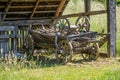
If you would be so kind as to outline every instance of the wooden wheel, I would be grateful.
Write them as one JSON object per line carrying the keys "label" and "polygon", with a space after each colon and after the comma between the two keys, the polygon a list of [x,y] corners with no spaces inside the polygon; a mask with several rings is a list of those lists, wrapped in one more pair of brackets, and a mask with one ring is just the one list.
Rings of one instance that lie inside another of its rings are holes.
{"label": "wooden wheel", "polygon": [[62,40],[64,41],[60,41],[58,44],[57,50],[57,54],[56,58],[59,60],[62,60],[64,62],[68,62],[72,60],[73,52],[71,43],[68,41]]}
{"label": "wooden wheel", "polygon": [[68,34],[70,29],[70,24],[67,18],[63,17],[61,18],[57,18],[54,22],[54,24],[55,30],[58,34],[63,36]]}
{"label": "wooden wheel", "polygon": [[86,16],[82,16],[84,17],[79,17],[76,21],[75,25],[79,27],[78,28],[77,31],[80,32],[84,32],[89,31],[90,23],[89,18]]}
{"label": "wooden wheel", "polygon": [[94,42],[91,47],[90,50],[91,54],[90,55],[90,60],[94,60],[98,59],[99,55],[99,46],[97,42]]}
{"label": "wooden wheel", "polygon": [[33,55],[34,49],[34,43],[33,39],[31,35],[28,35],[25,39],[23,43],[23,48],[24,52],[28,55],[27,56],[29,60]]}

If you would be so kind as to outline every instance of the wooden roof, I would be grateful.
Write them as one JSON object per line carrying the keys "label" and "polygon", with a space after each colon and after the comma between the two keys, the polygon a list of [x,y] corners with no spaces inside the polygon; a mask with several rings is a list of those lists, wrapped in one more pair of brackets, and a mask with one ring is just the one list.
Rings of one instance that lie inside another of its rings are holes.
{"label": "wooden roof", "polygon": [[64,9],[69,1],[70,0],[0,0],[0,8],[1,20],[2,22],[7,21],[11,21],[26,20],[37,20],[48,19],[56,17],[61,15]]}

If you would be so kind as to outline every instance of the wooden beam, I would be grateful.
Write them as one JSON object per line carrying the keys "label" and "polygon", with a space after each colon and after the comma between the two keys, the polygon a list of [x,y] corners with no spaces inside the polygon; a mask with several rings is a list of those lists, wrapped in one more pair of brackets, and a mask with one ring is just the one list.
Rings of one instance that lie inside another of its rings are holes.
{"label": "wooden beam", "polygon": [[31,25],[29,24],[34,25],[39,24],[37,25],[42,24],[48,24],[52,23],[52,20],[50,19],[44,19],[42,20],[24,20],[10,21],[3,21],[1,22],[1,26],[7,26],[20,25]]}
{"label": "wooden beam", "polygon": [[[89,15],[93,15],[104,14],[108,12],[105,10],[101,10],[99,11],[93,11],[80,13],[73,14],[58,16],[61,17],[68,17],[66,18],[74,17],[85,16]],[[56,16],[55,18],[57,18]]]}
{"label": "wooden beam", "polygon": [[59,5],[55,14],[55,17],[58,17],[66,1],[67,0],[61,0],[60,4]]}
{"label": "wooden beam", "polygon": [[3,15],[3,16],[2,20],[3,22],[6,17],[7,12],[8,12],[10,7],[12,3],[12,0],[8,0],[7,7],[6,7],[4,12],[5,12]]}
{"label": "wooden beam", "polygon": [[107,0],[107,12],[108,10],[107,15],[108,29],[107,30],[109,34],[110,32],[110,35],[108,41],[108,52],[110,57],[115,57],[116,55],[116,0]]}
{"label": "wooden beam", "polygon": [[36,10],[38,5],[39,5],[40,0],[36,0],[36,3],[30,16],[30,19],[32,19]]}

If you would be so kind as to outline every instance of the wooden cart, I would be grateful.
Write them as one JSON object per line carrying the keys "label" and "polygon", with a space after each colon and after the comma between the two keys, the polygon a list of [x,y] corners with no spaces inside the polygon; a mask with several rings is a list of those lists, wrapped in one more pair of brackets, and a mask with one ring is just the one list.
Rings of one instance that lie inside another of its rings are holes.
{"label": "wooden cart", "polygon": [[95,60],[99,57],[99,47],[98,43],[101,41],[97,40],[96,41],[96,36],[98,36],[98,34],[97,32],[93,32],[89,31],[89,27],[90,23],[88,18],[86,16],[80,17],[79,17],[76,22],[74,27],[70,26],[70,24],[67,18],[64,17],[58,18],[54,21],[52,27],[49,29],[43,29],[45,28],[33,30],[29,30],[29,33],[25,39],[24,44],[24,48],[27,53],[31,56],[33,55],[34,48],[44,49],[48,49],[52,48],[55,49],[55,56],[57,60],[61,60],[67,62],[72,60],[72,57],[74,53],[82,54],[82,56],[84,59]]}

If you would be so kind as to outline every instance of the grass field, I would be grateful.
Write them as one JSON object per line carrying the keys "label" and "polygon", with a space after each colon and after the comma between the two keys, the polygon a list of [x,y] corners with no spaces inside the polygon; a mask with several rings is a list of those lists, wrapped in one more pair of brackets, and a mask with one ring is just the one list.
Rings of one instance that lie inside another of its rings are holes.
{"label": "grass field", "polygon": [[[54,61],[56,60],[51,61],[46,59],[44,59],[42,63],[42,61],[28,61],[30,62],[24,61],[16,62],[16,60],[13,60],[11,63],[11,60],[7,61],[6,63],[0,61],[0,80],[120,80],[120,59],[119,57],[114,59],[112,58],[108,58],[104,59],[100,58],[98,60],[89,62],[87,61],[82,60],[80,57],[76,56],[72,63],[62,64],[58,64]],[[91,30],[95,30],[96,31],[101,32],[101,29],[105,29],[106,32],[106,26],[107,28],[106,22],[106,14],[101,14],[103,15],[91,16]],[[71,0],[71,1],[65,10],[64,14],[69,14],[73,13],[84,12],[83,7],[84,9],[83,0]],[[120,25],[120,17],[119,15],[120,11],[120,7],[117,7],[117,54],[120,54]],[[103,5],[100,3],[92,2],[92,10],[98,10],[105,9],[104,5]],[[73,24],[75,23],[76,18],[70,18],[70,23]],[[82,7],[77,7],[80,6]]]}
{"label": "grass field", "polygon": [[42,65],[43,66],[38,66],[34,65],[34,64],[28,67],[22,67],[22,66],[18,64],[13,67],[10,68],[10,65],[2,66],[1,64],[0,73],[0,80],[120,80],[120,59],[98,59],[97,61],[87,62],[83,60],[76,60],[71,63],[67,63],[66,65],[60,64],[44,64],[44,66]]}

